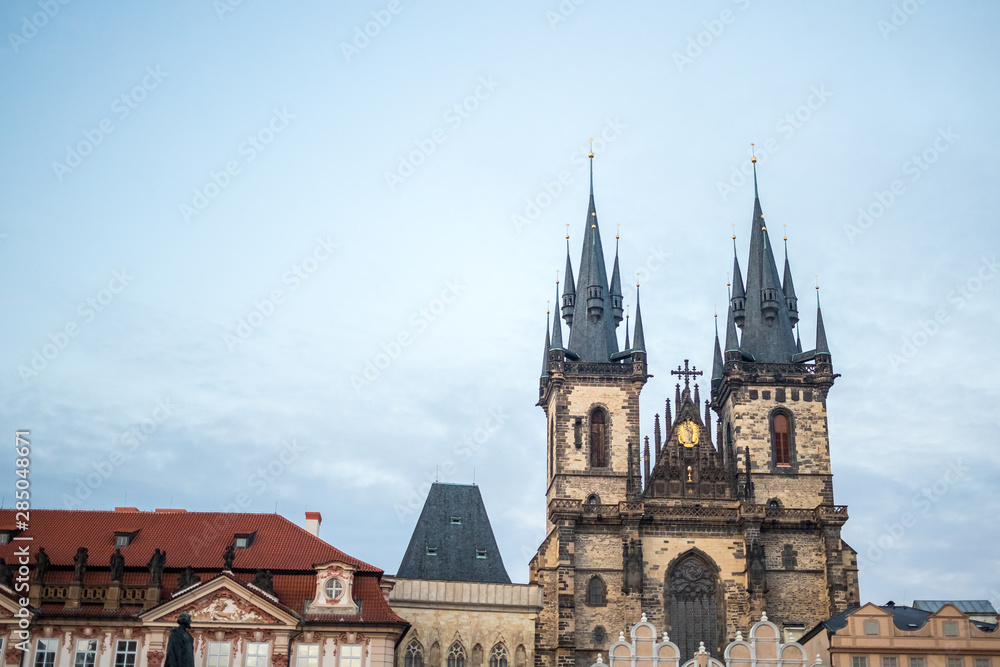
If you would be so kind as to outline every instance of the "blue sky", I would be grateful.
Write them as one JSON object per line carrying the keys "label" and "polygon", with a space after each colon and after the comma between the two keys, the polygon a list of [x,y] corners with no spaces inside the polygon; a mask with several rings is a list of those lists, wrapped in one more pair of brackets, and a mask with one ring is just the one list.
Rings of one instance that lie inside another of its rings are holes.
{"label": "blue sky", "polygon": [[301,523],[305,509],[323,512],[322,538],[392,573],[403,555],[428,479],[480,484],[510,576],[521,582],[544,528],[544,420],[535,403],[546,306],[563,263],[567,222],[576,263],[586,213],[586,139],[595,137],[596,198],[607,249],[620,223],[623,271],[642,274],[644,318],[652,379],[642,393],[643,434],[673,389],[668,371],[686,358],[705,368],[711,361],[714,306],[725,304],[733,228],[744,257],[754,194],[746,176],[751,141],[758,145],[761,201],[775,239],[784,228],[801,303],[803,339],[815,336],[811,289],[818,277],[838,380],[829,398],[836,500],[851,507],[844,538],[863,555],[862,596],[867,601],[1000,597],[998,540],[998,390],[986,371],[998,329],[997,130],[998,7],[988,2],[696,3],[453,2],[265,3],[192,2],[89,4],[8,2],[0,9],[3,147],[0,165],[0,297],[6,321],[0,378],[4,428],[32,430],[34,506],[104,508],[123,505],[279,512]]}

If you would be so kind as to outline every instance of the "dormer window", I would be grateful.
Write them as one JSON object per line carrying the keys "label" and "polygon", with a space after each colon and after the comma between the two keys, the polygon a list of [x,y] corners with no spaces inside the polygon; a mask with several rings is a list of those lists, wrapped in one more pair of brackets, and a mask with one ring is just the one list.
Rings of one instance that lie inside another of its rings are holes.
{"label": "dormer window", "polygon": [[6,530],[0,532],[0,545],[5,545],[10,543],[12,536],[12,531]]}
{"label": "dormer window", "polygon": [[461,525],[461,517],[459,516],[453,516],[455,515],[451,516],[450,521],[452,525]]}
{"label": "dormer window", "polygon": [[251,546],[255,538],[256,532],[251,533],[239,534],[234,534],[233,545],[235,549],[246,549]]}
{"label": "dormer window", "polygon": [[327,580],[327,581],[324,587],[324,592],[327,598],[333,600],[337,600],[342,596],[344,589],[343,582],[339,579],[334,578]]}
{"label": "dormer window", "polygon": [[437,556],[437,547],[432,547],[428,546],[427,548],[426,546],[426,555],[431,556]]}
{"label": "dormer window", "polygon": [[477,559],[486,559],[487,557],[487,550],[485,549],[477,549],[476,554]]}
{"label": "dormer window", "polygon": [[115,534],[115,548],[124,548],[130,545],[139,531],[126,532],[124,531],[117,531]]}

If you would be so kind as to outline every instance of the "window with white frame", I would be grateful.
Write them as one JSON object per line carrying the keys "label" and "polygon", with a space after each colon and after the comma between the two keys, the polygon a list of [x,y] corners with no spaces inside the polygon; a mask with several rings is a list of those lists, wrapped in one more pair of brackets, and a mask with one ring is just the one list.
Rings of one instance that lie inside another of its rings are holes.
{"label": "window with white frame", "polygon": [[909,667],[926,667],[926,661],[924,657],[914,656],[909,658]]}
{"label": "window with white frame", "polygon": [[947,667],[964,667],[964,662],[962,657],[950,656],[947,659]]}
{"label": "window with white frame", "polygon": [[943,623],[943,630],[945,636],[953,637],[958,635],[958,623],[953,621],[947,621]]}
{"label": "window with white frame", "polygon": [[210,641],[208,647],[206,667],[229,667],[230,649],[230,642]]}
{"label": "window with white frame", "polygon": [[34,667],[54,667],[57,648],[58,639],[38,639],[36,646],[36,650],[34,663]]}
{"label": "window with white frame", "polygon": [[898,661],[896,656],[882,656],[881,663],[882,667],[898,667]]}
{"label": "window with white frame", "polygon": [[987,657],[976,657],[975,660],[975,667],[991,667],[991,658]]}
{"label": "window with white frame", "polygon": [[852,656],[852,667],[867,667],[867,656]]}
{"label": "window with white frame", "polygon": [[879,625],[877,621],[872,620],[868,620],[864,622],[864,631],[866,635],[879,635]]}
{"label": "window with white frame", "polygon": [[361,667],[362,663],[362,646],[357,644],[344,644],[340,646],[340,667]]}
{"label": "window with white frame", "polygon": [[296,667],[318,667],[319,663],[319,644],[303,644],[301,643],[297,645],[296,656]]}
{"label": "window with white frame", "polygon": [[74,667],[94,667],[96,662],[98,643],[98,639],[78,639],[76,645],[76,650],[74,660]]}
{"label": "window with white frame", "polygon": [[268,663],[269,646],[267,642],[247,642],[247,649],[245,667],[267,667]]}
{"label": "window with white frame", "polygon": [[137,640],[118,640],[116,647],[114,667],[135,667],[136,663],[137,647]]}

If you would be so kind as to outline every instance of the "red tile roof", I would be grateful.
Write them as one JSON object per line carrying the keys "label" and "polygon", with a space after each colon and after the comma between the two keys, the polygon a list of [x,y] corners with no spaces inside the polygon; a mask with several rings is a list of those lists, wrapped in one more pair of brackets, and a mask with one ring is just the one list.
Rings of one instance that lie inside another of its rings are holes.
{"label": "red tile roof", "polygon": [[[310,570],[314,565],[332,561],[340,561],[356,567],[359,571],[381,573],[380,569],[347,555],[278,514],[159,511],[155,512],[52,510],[32,509],[30,515],[30,529],[17,535],[35,537],[30,550],[33,556],[39,546],[44,546],[53,565],[72,565],[78,546],[88,547],[89,566],[106,566],[115,548],[115,533],[139,531],[132,543],[122,550],[127,567],[145,567],[156,548],[167,551],[167,567],[183,568],[189,565],[196,569],[221,570],[223,563],[222,554],[237,533],[257,533],[250,548],[236,551],[235,567],[239,569]],[[15,510],[0,510],[0,530],[15,530]],[[10,562],[18,542],[0,545],[0,556]]]}
{"label": "red tile roof", "polygon": [[[252,583],[257,569],[271,570],[274,591],[281,604],[301,616],[307,602],[315,595],[316,578],[314,565],[337,561],[356,567],[352,597],[362,605],[362,614],[354,616],[309,615],[307,619],[329,623],[407,623],[394,613],[384,598],[379,585],[382,570],[347,555],[279,515],[209,512],[138,512],[128,508],[121,511],[31,510],[30,530],[18,532],[17,537],[33,537],[32,542],[14,541],[0,547],[0,556],[12,565],[16,563],[15,550],[26,544],[30,545],[31,565],[40,546],[46,548],[51,564],[46,583],[69,583],[73,576],[73,558],[81,545],[88,549],[88,568],[85,581],[87,585],[108,583],[110,579],[109,559],[114,550],[115,532],[138,532],[131,544],[122,549],[126,567],[122,583],[126,585],[145,585],[149,580],[147,565],[156,547],[166,551],[166,568],[162,577],[161,604],[171,600],[181,571],[190,565],[205,583],[221,574],[223,565],[222,553],[235,534],[256,533],[250,548],[237,550],[232,578],[244,584]],[[137,607],[125,607],[116,611],[106,611],[99,605],[84,605],[75,610],[64,610],[61,604],[43,604],[42,614],[54,616],[136,616],[142,611]],[[14,530],[15,515],[14,510],[0,510],[0,530]]]}

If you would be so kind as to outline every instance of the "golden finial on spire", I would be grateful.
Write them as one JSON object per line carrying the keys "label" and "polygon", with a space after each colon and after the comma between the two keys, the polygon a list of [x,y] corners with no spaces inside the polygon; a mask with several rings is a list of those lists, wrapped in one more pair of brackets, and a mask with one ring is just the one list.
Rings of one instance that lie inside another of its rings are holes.
{"label": "golden finial on spire", "polygon": [[731,223],[732,229],[732,238],[735,242],[736,237],[735,232],[735,223]]}
{"label": "golden finial on spire", "polygon": [[566,235],[565,237],[567,241],[568,241],[570,237],[569,234],[569,230],[570,224],[568,223],[566,223]]}
{"label": "golden finial on spire", "polygon": [[559,285],[559,271],[557,268],[556,273],[556,285]]}
{"label": "golden finial on spire", "polygon": [[714,312],[714,316],[716,319],[718,318],[717,305],[718,304],[713,304]]}
{"label": "golden finial on spire", "polygon": [[783,240],[786,241],[788,240],[787,233],[787,225],[785,224],[783,224],[783,229],[784,233]]}
{"label": "golden finial on spire", "polygon": [[638,288],[640,285],[639,276],[639,272],[637,272],[636,275],[636,287]]}
{"label": "golden finial on spire", "polygon": [[590,141],[590,151],[588,155],[589,158],[592,159],[594,158],[593,147],[593,138],[592,138],[588,141]]}
{"label": "golden finial on spire", "polygon": [[547,300],[547,307],[546,314],[548,315],[551,313],[550,308],[550,302],[551,301]]}
{"label": "golden finial on spire", "polygon": [[626,319],[628,319],[629,318],[630,304],[626,304]]}
{"label": "golden finial on spire", "polygon": [[727,277],[727,284],[726,282],[727,288],[731,286],[730,275],[730,273],[728,272],[726,273]]}
{"label": "golden finial on spire", "polygon": [[757,158],[755,156],[755,152],[754,143],[751,143],[752,155],[752,157],[751,162],[755,164],[757,162]]}
{"label": "golden finial on spire", "polygon": [[620,223],[617,223],[616,240],[620,239]]}

